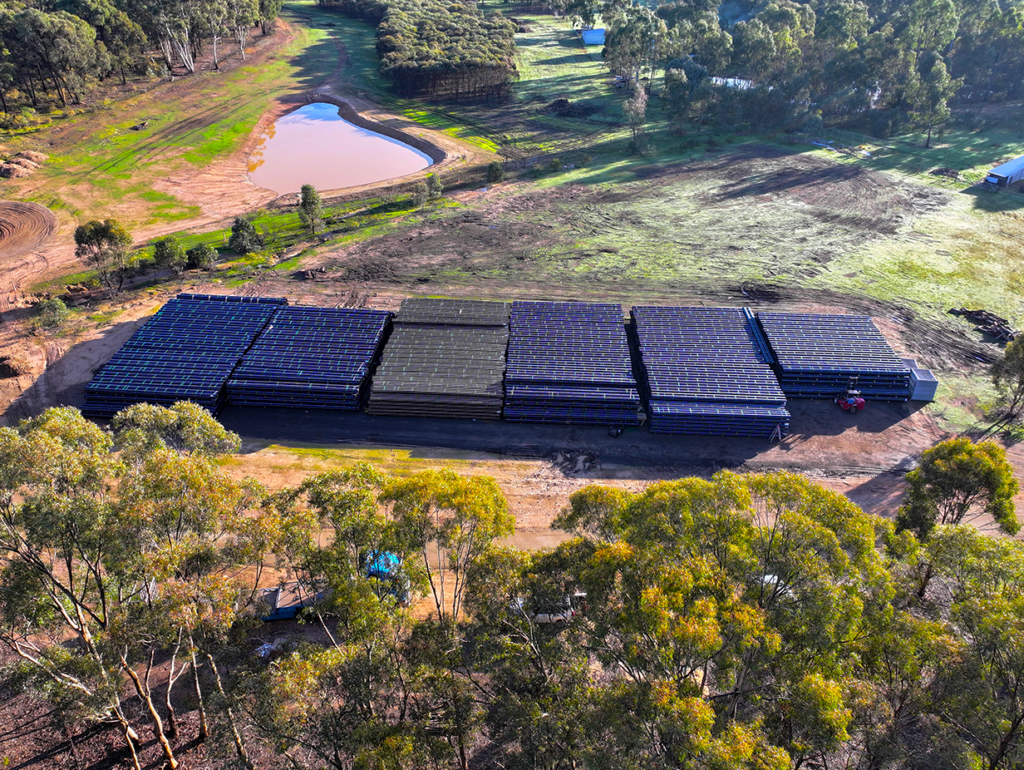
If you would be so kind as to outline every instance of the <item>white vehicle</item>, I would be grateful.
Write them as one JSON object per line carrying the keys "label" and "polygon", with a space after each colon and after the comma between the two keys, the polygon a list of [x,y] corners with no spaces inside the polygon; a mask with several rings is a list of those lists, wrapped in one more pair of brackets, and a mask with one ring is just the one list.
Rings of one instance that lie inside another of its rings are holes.
{"label": "white vehicle", "polygon": [[1001,165],[991,170],[985,178],[985,183],[994,187],[1011,187],[1021,182],[1024,182],[1024,155]]}
{"label": "white vehicle", "polygon": [[536,611],[529,607],[523,598],[515,598],[512,603],[512,608],[530,619],[539,625],[553,625],[557,627],[563,627],[567,625],[579,614],[585,613],[586,605],[586,594],[581,592],[571,595],[564,595],[560,601]]}

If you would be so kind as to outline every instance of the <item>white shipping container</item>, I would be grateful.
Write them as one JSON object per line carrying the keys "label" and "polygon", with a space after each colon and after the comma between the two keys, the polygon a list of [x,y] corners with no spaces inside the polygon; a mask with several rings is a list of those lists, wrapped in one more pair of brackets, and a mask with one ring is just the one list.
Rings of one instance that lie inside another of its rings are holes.
{"label": "white shipping container", "polygon": [[985,182],[998,187],[1010,187],[1020,182],[1024,182],[1024,156],[1017,158],[992,169],[986,177]]}

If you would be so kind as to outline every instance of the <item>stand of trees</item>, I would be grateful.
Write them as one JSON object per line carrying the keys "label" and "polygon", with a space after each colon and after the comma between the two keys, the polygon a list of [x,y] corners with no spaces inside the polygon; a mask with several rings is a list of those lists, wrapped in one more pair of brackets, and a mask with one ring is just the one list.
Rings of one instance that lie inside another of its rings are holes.
{"label": "stand of trees", "polygon": [[[609,0],[602,5],[589,0],[594,9],[600,7],[608,31],[605,57],[615,72],[635,77],[656,65],[665,69],[670,110],[696,121],[712,114],[722,123],[747,122],[766,127],[796,128],[813,122],[858,123],[882,136],[913,126],[931,132],[949,118],[948,103],[1016,100],[1024,97],[1024,5],[1019,2],[978,4],[959,0],[907,0],[898,3],[864,0],[742,2],[729,6],[728,22],[720,16],[719,0],[672,0],[668,3],[636,4],[623,0]],[[703,68],[710,77],[748,79],[751,87],[719,87],[691,107],[691,93],[698,85],[688,73],[690,88],[680,88],[678,75],[686,61]]]}
{"label": "stand of trees", "polygon": [[166,68],[193,72],[206,42],[211,43],[215,68],[219,62],[218,43],[226,35],[236,40],[242,55],[251,30],[258,22],[266,35],[281,9],[281,0],[156,0],[150,3],[139,0],[47,0],[38,4],[6,0],[0,3],[0,103],[5,113],[11,111],[12,102],[23,100],[38,108],[52,99],[64,106],[80,103],[90,84],[115,76],[125,84],[129,73],[143,73],[149,68],[151,51],[157,51]]}
{"label": "stand of trees", "polygon": [[[122,412],[107,432],[64,407],[0,431],[0,642],[14,655],[13,680],[54,704],[52,715],[72,732],[83,723],[109,723],[117,732],[135,768],[148,734],[166,767],[182,765],[181,748],[198,739],[212,744],[206,755],[247,768],[423,768],[773,770],[826,767],[918,770],[961,767],[1013,770],[1024,762],[1024,544],[986,535],[939,514],[934,527],[901,527],[863,512],[846,498],[792,473],[734,475],[656,483],[639,493],[592,485],[576,493],[554,524],[574,537],[552,551],[531,554],[497,544],[515,524],[494,480],[445,470],[390,477],[364,465],[320,474],[276,493],[226,475],[215,458],[238,448],[238,439],[196,407],[181,403],[170,409],[141,405]],[[264,610],[256,589],[270,564],[318,591],[304,618],[323,632],[320,644],[299,640],[255,654],[252,638]],[[971,503],[931,470],[925,487],[918,478],[908,504],[991,506],[983,495]],[[383,551],[401,560],[400,581],[367,576],[366,561]],[[564,606],[571,595],[581,613],[561,627],[538,623],[538,615]],[[188,688],[199,725],[183,728],[178,690]],[[423,600],[413,609],[401,602],[407,589]],[[968,458],[970,446],[936,447]],[[1002,478],[1000,488],[1012,496],[1016,483]]]}
{"label": "stand of trees", "polygon": [[507,97],[511,84],[517,77],[514,38],[516,26],[498,13],[484,15],[471,3],[436,0],[318,0],[321,6],[338,8],[345,13],[377,25],[377,48],[381,74],[403,95],[459,100],[502,99]]}

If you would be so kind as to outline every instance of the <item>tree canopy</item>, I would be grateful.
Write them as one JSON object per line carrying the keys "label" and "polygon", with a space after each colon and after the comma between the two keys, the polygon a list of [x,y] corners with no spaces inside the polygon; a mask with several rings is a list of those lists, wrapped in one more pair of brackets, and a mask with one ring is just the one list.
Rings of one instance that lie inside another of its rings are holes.
{"label": "tree canopy", "polygon": [[[650,484],[638,493],[594,484],[577,491],[553,524],[568,535],[556,548],[526,553],[502,542],[515,531],[513,518],[495,480],[434,469],[392,476],[363,463],[319,473],[273,493],[224,471],[219,459],[240,447],[238,439],[192,403],[166,408],[142,404],[123,410],[105,430],[62,407],[0,431],[0,640],[17,659],[14,682],[50,702],[67,723],[113,723],[138,768],[144,732],[153,735],[164,764],[177,767],[194,737],[234,767],[431,768],[768,770],[817,767],[886,768],[982,767],[1011,770],[1024,761],[1024,602],[1024,544],[937,520],[922,544],[911,530],[865,513],[842,495],[792,473],[718,474]],[[310,632],[285,637],[257,623],[266,610],[258,588],[297,579],[311,598],[300,617]],[[186,701],[171,695],[184,676],[192,693]],[[955,457],[988,451],[968,441]],[[255,634],[273,641],[253,654]],[[199,720],[181,720],[182,702]]]}
{"label": "tree canopy", "polygon": [[905,501],[898,514],[897,523],[901,529],[910,529],[922,539],[927,538],[936,525],[957,524],[983,514],[990,516],[1001,530],[1014,535],[1019,529],[1013,499],[1019,490],[1019,485],[1001,447],[990,441],[974,443],[967,437],[945,440],[923,454],[919,467],[907,474],[908,490]]}
{"label": "tree canopy", "polygon": [[338,8],[345,13],[377,24],[377,53],[380,60],[380,73],[403,95],[453,99],[506,98],[511,83],[517,76],[514,39],[515,25],[497,13],[486,15],[470,3],[446,3],[439,0],[317,0],[322,6]]}
{"label": "tree canopy", "polygon": [[[627,75],[638,57],[664,68],[668,87],[671,59],[688,60],[707,69],[712,77],[750,81],[742,86],[722,85],[710,111],[723,123],[742,121],[764,126],[796,128],[809,122],[858,123],[880,135],[916,127],[926,130],[929,144],[933,130],[950,118],[949,104],[1017,99],[1024,95],[1023,81],[1015,74],[1024,64],[1024,30],[1021,4],[973,4],[952,0],[910,0],[898,4],[855,0],[830,0],[816,3],[782,0],[732,7],[720,15],[718,1],[673,0],[655,5],[623,2],[605,2],[602,19],[609,28],[604,55],[614,70]],[[667,27],[663,34],[643,34],[640,21],[650,6]]]}

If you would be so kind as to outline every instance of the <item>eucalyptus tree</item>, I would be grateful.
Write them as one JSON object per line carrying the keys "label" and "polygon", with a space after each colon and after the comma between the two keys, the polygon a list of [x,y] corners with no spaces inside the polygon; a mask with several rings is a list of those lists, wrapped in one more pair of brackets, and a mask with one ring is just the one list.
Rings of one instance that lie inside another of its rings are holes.
{"label": "eucalyptus tree", "polygon": [[301,223],[310,229],[311,234],[315,236],[323,224],[323,202],[314,185],[302,185],[300,197],[299,216]]}
{"label": "eucalyptus tree", "polygon": [[604,57],[610,69],[616,73],[638,82],[644,69],[650,68],[653,72],[654,64],[664,56],[668,31],[665,22],[644,6],[630,4],[612,21],[610,30],[606,34]]}
{"label": "eucalyptus tree", "polygon": [[147,41],[141,26],[124,11],[108,0],[62,0],[56,4],[56,10],[63,10],[84,20],[95,29],[97,42],[102,44],[109,55],[110,69],[119,73],[123,85],[127,82],[126,72],[143,54]]}
{"label": "eucalyptus tree", "polygon": [[[421,703],[421,680],[407,648],[414,620],[404,603],[406,591],[416,595],[424,589],[426,580],[416,560],[418,545],[379,500],[393,479],[362,463],[350,469],[314,475],[298,486],[278,493],[269,503],[281,520],[280,559],[318,599],[306,613],[320,626],[328,641],[326,645],[300,645],[248,679],[244,707],[254,730],[292,760],[300,752],[316,758],[317,765],[346,770],[353,766],[419,767],[448,752],[446,743],[427,730],[431,714]],[[378,560],[393,567],[393,575],[373,574],[367,567]]]}
{"label": "eucalyptus tree", "polygon": [[75,255],[89,266],[95,268],[106,285],[113,289],[120,290],[134,266],[136,258],[131,251],[133,239],[126,229],[115,219],[107,219],[102,221],[93,220],[77,227],[74,233],[74,238],[76,246]]}
{"label": "eucalyptus tree", "polygon": [[227,9],[226,24],[237,41],[241,58],[245,60],[245,47],[248,41],[251,30],[259,18],[259,9],[258,0],[224,0]]}
{"label": "eucalyptus tree", "polygon": [[272,31],[274,23],[279,15],[283,4],[283,0],[259,0],[258,7],[259,24],[263,35],[267,35]]}
{"label": "eucalyptus tree", "polygon": [[219,43],[226,30],[229,12],[227,0],[207,0],[204,6],[205,28],[211,42],[214,69],[220,70]]}
{"label": "eucalyptus tree", "polygon": [[[659,697],[691,714],[706,713],[708,740],[721,741],[722,750],[736,743],[728,731],[743,731],[750,756],[735,762],[802,763],[831,754],[848,739],[853,716],[846,684],[856,675],[848,652],[862,643],[873,620],[887,617],[893,588],[876,539],[891,536],[891,526],[864,514],[845,498],[793,474],[739,476],[722,472],[709,481],[693,479],[655,484],[636,496],[591,488],[575,494],[555,525],[594,539],[598,549],[578,572],[587,595],[592,647],[605,668],[628,680],[638,698],[656,682],[667,690]],[[642,718],[622,733],[657,737],[643,748],[644,756],[676,751],[692,755],[685,729],[676,747],[672,717],[641,700],[632,700],[634,714]]]}
{"label": "eucalyptus tree", "polygon": [[[200,709],[204,701],[198,668],[205,663],[219,690],[220,678],[214,657],[217,641],[250,613],[265,556],[276,536],[272,514],[260,515],[261,490],[254,484],[229,480],[207,453],[226,443],[209,414],[184,407],[173,410],[135,406],[115,425],[116,437],[87,421],[73,408],[54,408],[14,429],[0,428],[0,640],[18,656],[26,683],[83,719],[117,722],[138,768],[141,723],[148,724],[169,768],[179,764],[169,737],[177,731],[170,690],[185,668],[178,666],[179,654],[187,654]],[[158,656],[170,655],[171,674],[162,703],[151,678]],[[141,718],[129,717],[120,693],[130,687],[144,707]],[[246,752],[236,731],[238,757],[246,763]],[[232,710],[224,709],[228,722],[232,724]],[[182,451],[171,448],[177,436]]]}
{"label": "eucalyptus tree", "polygon": [[992,365],[991,372],[992,380],[999,393],[1008,418],[1013,419],[1018,418],[1024,405],[1024,337],[1019,337],[1007,344],[1002,357]]}
{"label": "eucalyptus tree", "polygon": [[897,516],[897,527],[912,531],[921,539],[926,539],[937,525],[958,524],[985,516],[991,517],[1000,530],[1013,535],[1021,528],[1015,512],[1014,498],[1019,490],[1019,484],[1002,448],[991,440],[975,443],[966,438],[954,438],[941,442],[922,454],[920,465],[906,475],[908,490]]}
{"label": "eucalyptus tree", "polygon": [[939,527],[929,543],[930,560],[951,601],[948,619],[954,632],[954,642],[933,687],[935,704],[932,710],[965,745],[968,762],[993,770],[1017,768],[1024,759],[1024,576],[1024,546],[1015,541],[984,536],[972,527]]}
{"label": "eucalyptus tree", "polygon": [[153,255],[156,266],[169,269],[174,275],[178,275],[184,270],[188,260],[185,250],[177,239],[172,236],[167,236],[155,242]]}

